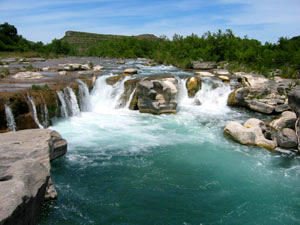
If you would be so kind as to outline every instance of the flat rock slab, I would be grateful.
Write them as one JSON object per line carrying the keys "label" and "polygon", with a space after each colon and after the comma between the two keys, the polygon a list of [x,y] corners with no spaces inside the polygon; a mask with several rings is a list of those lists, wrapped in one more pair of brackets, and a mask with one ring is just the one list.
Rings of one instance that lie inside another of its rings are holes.
{"label": "flat rock slab", "polygon": [[55,131],[44,129],[32,129],[6,133],[0,135],[0,208],[0,225],[36,224],[38,220],[47,189],[50,176],[50,161],[65,154],[67,150],[67,142]]}

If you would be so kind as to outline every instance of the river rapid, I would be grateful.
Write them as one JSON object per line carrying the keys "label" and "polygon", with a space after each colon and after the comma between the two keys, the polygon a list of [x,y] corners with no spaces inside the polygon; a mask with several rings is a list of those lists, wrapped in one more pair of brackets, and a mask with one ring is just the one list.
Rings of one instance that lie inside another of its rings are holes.
{"label": "river rapid", "polygon": [[[223,129],[230,120],[242,122],[252,117],[264,118],[263,116],[239,109],[234,109],[227,106],[226,101],[231,90],[230,86],[212,78],[203,78],[202,88],[192,100],[188,98],[184,80],[179,78],[178,111],[176,115],[152,115],[117,107],[120,96],[123,92],[123,81],[113,86],[106,85],[105,79],[111,74],[108,70],[105,75],[98,78],[94,88],[88,97],[85,111],[76,116],[54,120],[51,129],[57,130],[68,142],[68,152],[66,156],[52,163],[52,176],[59,195],[57,200],[47,204],[44,208],[40,225],[119,224],[184,224],[300,224],[300,188],[299,184],[300,174],[299,158],[273,154],[261,148],[242,146],[223,137]],[[171,66],[145,67],[138,61],[128,61],[130,65],[138,67],[140,76],[150,76],[154,74],[190,75]],[[202,105],[194,105],[195,99],[200,101]]]}

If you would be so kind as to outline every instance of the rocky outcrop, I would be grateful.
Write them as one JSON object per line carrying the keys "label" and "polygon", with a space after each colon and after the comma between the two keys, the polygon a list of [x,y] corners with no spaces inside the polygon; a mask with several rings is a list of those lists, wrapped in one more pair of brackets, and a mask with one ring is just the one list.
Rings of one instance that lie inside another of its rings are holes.
{"label": "rocky outcrop", "polygon": [[285,111],[290,110],[287,99],[287,94],[291,91],[294,84],[292,80],[284,79],[270,80],[260,75],[249,74],[243,73],[235,73],[237,80],[241,83],[243,87],[239,87],[230,94],[228,101],[228,106],[234,106],[245,107],[254,111],[266,114],[280,113]]}
{"label": "rocky outcrop", "polygon": [[170,113],[176,113],[178,88],[177,85],[178,81],[174,78],[164,78],[159,80],[143,80],[138,83],[136,91],[138,100],[137,103],[138,108],[141,113],[161,114]]}
{"label": "rocky outcrop", "polygon": [[293,111],[297,114],[297,117],[300,117],[300,88],[297,88],[296,90],[290,93],[289,92],[288,98],[288,102]]}
{"label": "rocky outcrop", "polygon": [[293,129],[295,128],[296,118],[297,120],[295,112],[287,111],[282,113],[280,118],[273,120],[270,124],[270,128],[271,126],[274,130],[279,131],[285,128],[289,128]]}
{"label": "rocky outcrop", "polygon": [[32,225],[37,223],[46,194],[53,197],[53,190],[54,186],[49,182],[50,178],[50,161],[65,154],[67,150],[67,142],[55,131],[44,129],[35,129],[33,130],[26,130],[15,132],[11,132],[0,135],[0,203],[0,225],[15,225],[17,224]]}
{"label": "rocky outcrop", "polygon": [[210,61],[206,62],[198,61],[193,61],[192,64],[192,68],[194,69],[203,70],[207,70],[216,69],[217,67],[217,66],[216,62],[208,62]]}
{"label": "rocky outcrop", "polygon": [[279,147],[285,148],[287,149],[291,148],[293,149],[297,149],[298,143],[297,137],[295,131],[289,128],[285,128],[279,132],[277,138],[277,142]]}
{"label": "rocky outcrop", "polygon": [[188,96],[190,97],[194,97],[197,92],[201,89],[202,85],[202,80],[197,77],[191,77],[187,79],[186,83],[186,87],[188,92]]}
{"label": "rocky outcrop", "polygon": [[263,147],[271,151],[273,151],[277,146],[275,141],[266,139],[263,133],[263,129],[262,128],[264,125],[263,121],[261,121],[257,119],[249,119],[244,125],[244,126],[237,122],[229,122],[224,129],[224,135],[243,145],[250,145]]}

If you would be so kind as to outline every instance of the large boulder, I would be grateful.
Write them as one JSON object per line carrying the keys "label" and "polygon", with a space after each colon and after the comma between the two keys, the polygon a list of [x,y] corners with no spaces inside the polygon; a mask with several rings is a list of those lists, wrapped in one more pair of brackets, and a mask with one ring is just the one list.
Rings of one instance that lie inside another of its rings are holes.
{"label": "large boulder", "polygon": [[229,122],[224,129],[224,135],[243,145],[250,145],[263,147],[271,151],[273,151],[276,147],[276,143],[275,141],[266,139],[263,133],[263,131],[261,127],[263,124],[263,122],[256,119],[251,119],[251,121],[247,120],[244,126],[237,122]]}
{"label": "large boulder", "polygon": [[186,82],[186,86],[188,91],[188,96],[190,97],[194,97],[197,92],[201,89],[202,84],[201,79],[198,78],[200,77],[192,77],[188,78]]}
{"label": "large boulder", "polygon": [[300,117],[300,89],[298,89],[294,91],[289,93],[288,98],[288,102],[293,111],[297,114],[297,117]]}
{"label": "large boulder", "polygon": [[298,145],[298,142],[297,137],[295,131],[289,128],[285,128],[279,132],[277,138],[277,142],[279,147],[286,148],[291,148],[296,149]]}
{"label": "large boulder", "polygon": [[290,111],[287,111],[282,113],[280,118],[274,120],[270,123],[270,127],[271,127],[277,131],[279,131],[285,128],[288,128],[295,129],[296,118],[296,114],[295,113]]}
{"label": "large boulder", "polygon": [[[289,86],[291,81],[289,80],[270,80],[261,75],[250,74],[244,73],[235,73],[237,80],[241,83],[243,87],[240,87],[232,92],[229,97],[228,101],[228,105],[235,106],[245,107],[253,111],[254,111],[266,114],[280,113],[285,111],[290,110],[290,108],[287,103],[287,94],[290,90],[286,90],[285,86]],[[282,92],[278,90],[283,90]]]}
{"label": "large boulder", "polygon": [[138,102],[137,103],[138,108],[141,113],[161,114],[170,113],[176,113],[177,102],[178,84],[177,79],[173,78],[163,78],[158,80],[144,80],[140,81],[137,85],[137,90],[136,88]]}
{"label": "large boulder", "polygon": [[19,224],[30,225],[37,224],[38,219],[41,211],[42,204],[46,195],[54,195],[47,190],[53,191],[54,186],[49,183],[50,175],[50,161],[66,153],[67,149],[67,142],[55,131],[44,129],[34,129],[32,130],[25,130],[14,132],[5,133],[0,135],[0,191],[0,224],[11,225]]}
{"label": "large boulder", "polygon": [[193,61],[192,64],[192,68],[194,69],[203,70],[207,70],[216,69],[217,67],[217,66],[216,62],[212,62],[208,61],[208,62],[197,61]]}

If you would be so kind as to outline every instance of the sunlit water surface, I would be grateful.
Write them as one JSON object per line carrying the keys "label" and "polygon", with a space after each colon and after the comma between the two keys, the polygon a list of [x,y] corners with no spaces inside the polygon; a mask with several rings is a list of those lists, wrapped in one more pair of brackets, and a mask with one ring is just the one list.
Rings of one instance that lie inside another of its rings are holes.
{"label": "sunlit water surface", "polygon": [[[230,87],[218,81],[204,80],[202,89],[195,98],[201,100],[202,106],[193,105],[194,99],[188,99],[183,81],[179,79],[178,114],[155,116],[125,109],[115,109],[122,91],[122,82],[113,88],[105,84],[105,77],[99,77],[90,97],[91,106],[89,112],[82,112],[80,116],[56,120],[51,128],[57,130],[68,142],[68,152],[66,156],[52,163],[52,176],[59,195],[57,200],[50,203],[44,209],[40,225],[87,224],[235,224],[300,224],[300,214],[299,159],[294,157],[290,158],[268,153],[265,149],[242,146],[223,137],[223,128],[231,119],[242,122],[254,115],[225,106],[230,91]],[[157,67],[151,68],[140,66],[140,71],[144,76],[159,72],[179,75],[175,67]]]}

